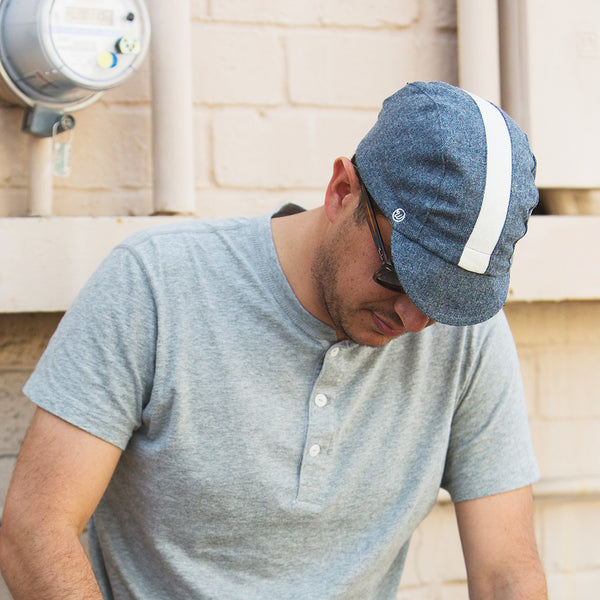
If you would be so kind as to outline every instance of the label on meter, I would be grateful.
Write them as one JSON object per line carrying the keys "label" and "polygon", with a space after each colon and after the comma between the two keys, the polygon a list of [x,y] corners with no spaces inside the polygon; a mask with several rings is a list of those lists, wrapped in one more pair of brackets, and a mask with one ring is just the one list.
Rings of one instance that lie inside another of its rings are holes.
{"label": "label on meter", "polygon": [[140,48],[140,41],[143,35],[143,19],[134,17],[140,16],[137,3],[132,1],[104,0],[55,0],[50,14],[50,35],[55,49],[65,68],[69,70],[76,78],[80,78],[81,84],[89,86],[100,85],[122,77],[138,57],[139,52],[123,52],[122,48]]}
{"label": "label on meter", "polygon": [[87,6],[79,6],[69,5],[64,7],[64,20],[66,24],[73,25],[80,25],[114,26],[115,11],[110,9]]}

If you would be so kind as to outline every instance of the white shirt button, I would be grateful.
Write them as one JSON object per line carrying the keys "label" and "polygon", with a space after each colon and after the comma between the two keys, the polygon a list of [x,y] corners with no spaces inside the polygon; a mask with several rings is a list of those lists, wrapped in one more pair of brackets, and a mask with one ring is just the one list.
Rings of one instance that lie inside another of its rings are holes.
{"label": "white shirt button", "polygon": [[339,353],[340,352],[340,348],[336,346],[337,347],[332,348],[330,352],[330,356],[332,357],[336,357]]}
{"label": "white shirt button", "polygon": [[321,451],[321,447],[317,444],[315,444],[311,446],[309,450],[309,455],[312,457],[316,457]]}
{"label": "white shirt button", "polygon": [[321,408],[327,405],[328,399],[325,395],[320,393],[316,395],[315,399],[315,403],[317,407]]}

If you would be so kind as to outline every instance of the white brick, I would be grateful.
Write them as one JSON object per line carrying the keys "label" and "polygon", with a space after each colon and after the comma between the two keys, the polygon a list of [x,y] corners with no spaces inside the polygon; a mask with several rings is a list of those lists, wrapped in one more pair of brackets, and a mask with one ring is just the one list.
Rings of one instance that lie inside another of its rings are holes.
{"label": "white brick", "polygon": [[2,371],[0,378],[0,422],[2,426],[0,430],[0,455],[17,455],[36,407],[21,392],[22,388],[29,376],[29,371]]}
{"label": "white brick", "polygon": [[579,344],[586,343],[593,344],[597,349],[600,342],[600,300],[593,301],[565,302],[557,303],[559,308],[565,315],[565,341],[569,344]]}
{"label": "white brick", "polygon": [[540,303],[508,302],[504,310],[517,346],[543,346],[555,342],[563,342],[566,329],[566,316],[559,303]]}
{"label": "white brick", "polygon": [[322,0],[320,9],[321,19],[325,24],[332,25],[370,27],[390,27],[407,26],[419,19],[419,0],[404,0],[400,2],[396,0]]}
{"label": "white brick", "polygon": [[572,419],[593,418],[600,419],[600,370],[597,366],[600,362],[600,346],[580,346],[576,347],[563,345],[539,351],[538,361],[539,367],[539,414],[543,417],[550,419]]}
{"label": "white brick", "polygon": [[549,600],[598,600],[598,591],[600,588],[600,570],[586,572],[550,574],[547,579],[548,583]]}
{"label": "white brick", "polygon": [[151,79],[150,66],[151,64],[149,52],[138,71],[134,74],[122,84],[105,92],[102,97],[102,101],[107,103],[126,102],[146,103],[151,101]]}
{"label": "white brick", "polygon": [[0,186],[1,201],[0,204],[0,218],[7,217],[20,217],[27,216],[29,208],[29,194],[28,189],[22,188],[4,188]]}
{"label": "white brick", "polygon": [[428,81],[439,80],[458,85],[457,44],[455,35],[440,35],[434,31],[415,36],[415,60],[413,64],[411,79]]}
{"label": "white brick", "polygon": [[570,477],[598,475],[599,471],[598,458],[600,454],[600,420],[593,420],[585,419],[566,421],[542,421],[534,418],[531,423],[532,438],[537,457],[543,477]]}
{"label": "white brick", "polygon": [[208,187],[211,183],[212,172],[211,149],[212,141],[211,137],[210,116],[208,113],[196,109],[194,112],[194,164],[195,186],[202,188]]}
{"label": "white brick", "polygon": [[518,352],[526,401],[527,402],[528,414],[531,419],[536,413],[536,401],[539,396],[538,389],[539,383],[537,353],[533,350],[529,348],[518,348]]}
{"label": "white brick", "polygon": [[110,105],[100,102],[76,114],[77,123],[73,132],[71,176],[64,178],[55,178],[55,187],[103,190],[113,190],[117,188],[138,188],[151,186],[151,128],[149,108]]}
{"label": "white brick", "polygon": [[395,600],[464,600],[468,597],[467,582],[462,582],[440,583],[436,582],[425,585],[416,587],[400,587]]}
{"label": "white brick", "polygon": [[439,600],[441,591],[441,587],[438,583],[426,586],[410,587],[405,587],[401,585],[396,596],[396,600]]}
{"label": "white brick", "polygon": [[53,216],[88,216],[97,217],[117,215],[130,216],[144,216],[153,213],[152,188],[148,185],[135,190],[127,189],[100,190],[94,189],[81,190],[55,186],[53,202]]}
{"label": "white brick", "polygon": [[314,24],[318,23],[319,7],[322,0],[304,0],[300,2],[292,0],[217,0],[211,8],[211,15],[214,19],[235,22],[291,24],[300,25]]}
{"label": "white brick", "polygon": [[[10,481],[16,462],[16,456],[4,456],[0,458],[0,521],[2,514]],[[0,591],[0,600],[2,597]]]}
{"label": "white brick", "polygon": [[439,79],[454,83],[457,77],[456,60],[456,48],[454,39],[430,35],[417,35],[411,30],[389,32],[339,31],[297,32],[291,33],[286,41],[289,60],[289,87],[291,100],[296,103],[314,105],[371,108],[379,109],[383,100],[410,81]]}
{"label": "white brick", "polygon": [[546,570],[550,572],[566,572],[583,571],[595,569],[600,571],[600,501],[581,501],[569,503],[547,503],[542,508],[542,522],[543,526],[541,539],[540,550]]}
{"label": "white brick", "polygon": [[33,370],[47,345],[59,322],[61,315],[54,313],[36,313],[32,314],[0,314],[0,368],[4,370]]}
{"label": "white brick", "polygon": [[21,124],[23,119],[24,109],[19,107],[0,106],[0,126],[2,133],[0,140],[0,186],[5,187],[22,186],[27,185],[28,177],[28,135],[21,132]]}
{"label": "white brick", "polygon": [[544,348],[552,344],[561,345],[565,344],[574,346],[587,343],[597,346],[600,341],[600,301],[590,301],[586,302],[536,302],[532,303],[520,302],[510,303],[504,308],[516,341],[519,346],[531,346]]}
{"label": "white brick", "polygon": [[406,26],[415,21],[419,14],[419,0],[404,0],[400,3],[395,0],[307,0],[300,2],[288,0],[218,0],[212,10],[212,16],[217,19],[244,22],[303,25],[318,24],[369,27],[394,26]]}
{"label": "white brick", "polygon": [[193,96],[195,102],[211,104],[244,104],[275,105],[281,103],[284,98],[284,58],[282,45],[277,33],[270,30],[239,27],[194,24],[192,29],[193,57],[192,71],[193,75]]}
{"label": "white brick", "polygon": [[202,218],[217,218],[227,216],[255,216],[271,212],[284,204],[292,202],[308,209],[319,206],[323,203],[324,192],[320,190],[282,190],[278,189],[268,190],[262,189],[256,190],[208,188],[197,191],[196,212]]}
{"label": "white brick", "polygon": [[[229,123],[227,114],[219,115],[219,125],[215,129],[215,147],[218,151],[221,168],[217,168],[219,184],[224,185],[228,182],[237,186],[243,183],[251,187],[312,187],[323,193],[332,174],[333,162],[339,156],[351,157],[358,143],[376,120],[376,113],[345,111],[324,111],[308,112],[304,110],[284,110],[279,111],[238,115]],[[223,179],[223,169],[238,171],[235,179]],[[223,132],[227,132],[228,148],[222,147]],[[245,176],[241,175],[244,169],[248,170]],[[240,162],[231,161],[236,156]]]}
{"label": "white brick", "polygon": [[466,581],[464,582],[454,582],[448,583],[443,586],[441,595],[439,600],[465,600],[468,596],[468,586]]}
{"label": "white brick", "polygon": [[208,0],[190,0],[190,10],[192,18],[204,18],[208,16]]}
{"label": "white brick", "polygon": [[451,0],[436,0],[433,2],[434,16],[434,24],[437,28],[446,29],[451,29],[456,28],[457,24],[456,6],[456,2]]}
{"label": "white brick", "polygon": [[417,552],[417,561],[419,573],[424,582],[435,581],[456,581],[465,580],[466,574],[463,556],[454,513],[454,507],[450,505],[438,505],[423,524],[424,538],[421,546]]}
{"label": "white brick", "polygon": [[402,586],[414,586],[432,582],[455,581],[465,580],[466,574],[459,536],[455,518],[453,504],[438,504],[421,524],[414,533],[408,553],[405,571],[402,581]]}
{"label": "white brick", "polygon": [[358,142],[375,121],[375,114],[357,112],[339,113],[332,111],[313,111],[288,109],[265,111],[233,109],[218,112],[214,118],[214,166],[216,181],[220,186],[274,189],[278,188],[311,187],[324,191],[331,176],[333,161],[338,156],[351,156]]}
{"label": "white brick", "polygon": [[260,112],[253,110],[232,109],[221,111],[215,115],[213,123],[214,155],[215,177],[218,185],[229,187],[264,188],[271,189],[314,185],[311,156],[313,119],[308,115],[290,111]]}
{"label": "white brick", "polygon": [[413,66],[417,59],[414,38],[409,32],[390,33],[348,32],[295,32],[289,36],[286,42],[289,59],[289,87],[291,100],[296,103],[310,105],[379,108],[383,100],[417,75]]}
{"label": "white brick", "polygon": [[377,111],[319,111],[315,117],[315,150],[321,166],[319,174],[326,183],[331,176],[334,159],[340,156],[351,157],[356,150],[359,142],[374,124],[377,118]]}
{"label": "white brick", "polygon": [[0,575],[0,600],[12,600],[12,596],[10,594],[2,577]]}

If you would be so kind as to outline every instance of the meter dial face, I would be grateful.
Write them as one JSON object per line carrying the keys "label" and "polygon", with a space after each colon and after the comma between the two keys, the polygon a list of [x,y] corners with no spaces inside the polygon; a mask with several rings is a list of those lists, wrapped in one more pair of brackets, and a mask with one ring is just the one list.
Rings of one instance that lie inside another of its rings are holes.
{"label": "meter dial face", "polygon": [[54,106],[82,107],[103,91],[123,83],[139,68],[149,47],[150,21],[144,0],[0,0],[0,84],[0,95],[6,86],[9,99],[30,106],[39,103]]}
{"label": "meter dial face", "polygon": [[49,23],[51,44],[58,57],[63,64],[63,72],[80,85],[89,89],[103,89],[116,85],[126,78],[142,59],[148,44],[149,22],[143,3],[132,0],[54,0],[51,10]]}

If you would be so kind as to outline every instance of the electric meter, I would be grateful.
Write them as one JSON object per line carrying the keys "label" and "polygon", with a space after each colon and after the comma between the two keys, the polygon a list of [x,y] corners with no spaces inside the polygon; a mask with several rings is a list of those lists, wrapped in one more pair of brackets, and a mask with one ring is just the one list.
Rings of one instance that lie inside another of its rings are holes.
{"label": "electric meter", "polygon": [[121,84],[139,68],[148,49],[150,32],[150,22],[147,10],[142,0],[0,0],[0,73],[4,82],[3,99],[30,107],[39,105],[52,109],[79,109],[95,100],[103,91]]}

